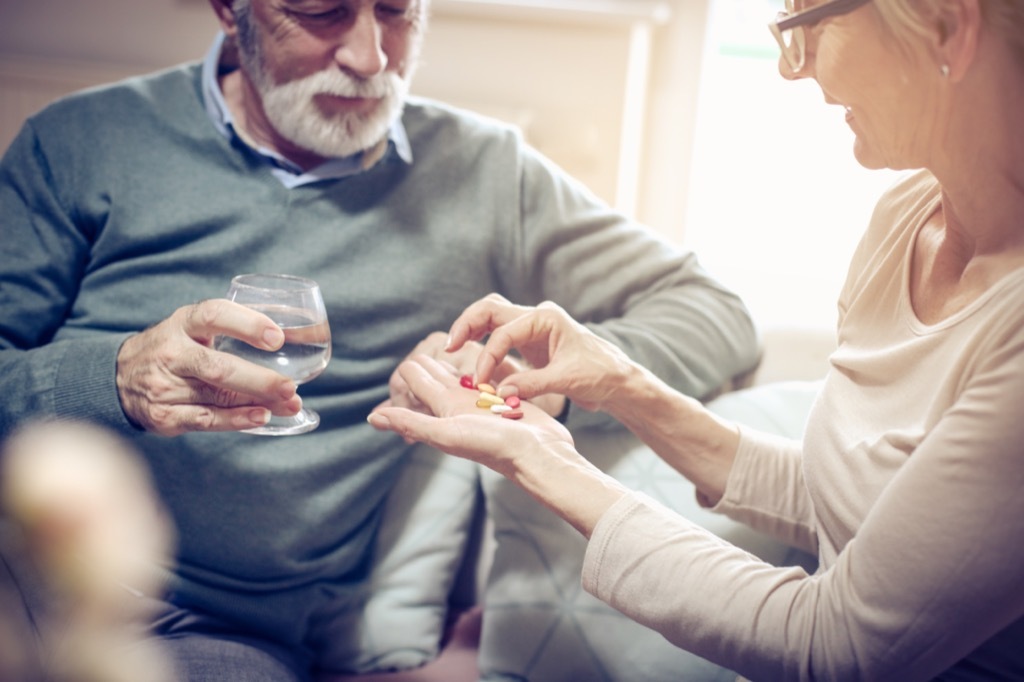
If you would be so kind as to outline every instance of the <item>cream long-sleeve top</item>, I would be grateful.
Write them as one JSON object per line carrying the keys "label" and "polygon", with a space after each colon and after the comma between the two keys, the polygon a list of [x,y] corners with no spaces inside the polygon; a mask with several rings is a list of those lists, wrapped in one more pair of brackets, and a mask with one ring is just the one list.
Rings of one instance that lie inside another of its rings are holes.
{"label": "cream long-sleeve top", "polygon": [[741,444],[718,511],[818,554],[820,568],[811,576],[799,568],[769,566],[638,493],[626,496],[603,516],[590,539],[583,571],[583,587],[633,618],[661,632],[668,640],[756,680],[981,680],[1024,678],[1024,268],[1005,276],[965,309],[934,325],[923,324],[913,312],[909,297],[909,271],[914,240],[925,219],[938,208],[941,193],[932,175],[922,172],[903,178],[880,202],[854,257],[839,303],[838,346],[820,396],[810,414],[802,444],[741,429]]}

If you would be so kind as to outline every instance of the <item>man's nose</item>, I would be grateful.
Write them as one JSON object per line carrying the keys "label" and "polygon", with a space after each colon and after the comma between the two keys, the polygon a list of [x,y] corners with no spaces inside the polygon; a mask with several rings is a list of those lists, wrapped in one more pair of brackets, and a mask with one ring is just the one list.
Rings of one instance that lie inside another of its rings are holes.
{"label": "man's nose", "polygon": [[360,10],[349,27],[344,33],[341,44],[336,50],[334,59],[339,66],[357,76],[366,78],[381,74],[387,65],[388,59],[383,49],[381,29],[372,6]]}

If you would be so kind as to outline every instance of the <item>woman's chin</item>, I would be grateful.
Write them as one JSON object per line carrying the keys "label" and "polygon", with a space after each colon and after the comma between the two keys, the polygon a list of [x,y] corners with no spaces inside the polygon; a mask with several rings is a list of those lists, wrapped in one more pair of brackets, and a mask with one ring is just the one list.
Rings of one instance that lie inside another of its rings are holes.
{"label": "woman's chin", "polygon": [[890,168],[889,164],[878,154],[874,152],[857,137],[854,142],[853,153],[856,160],[862,167],[871,170],[878,170]]}

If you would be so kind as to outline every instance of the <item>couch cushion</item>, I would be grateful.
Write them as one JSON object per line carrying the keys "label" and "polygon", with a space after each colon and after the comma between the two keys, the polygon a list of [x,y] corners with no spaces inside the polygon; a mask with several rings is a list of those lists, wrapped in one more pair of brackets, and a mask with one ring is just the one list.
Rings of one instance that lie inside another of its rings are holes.
{"label": "couch cushion", "polygon": [[478,682],[479,678],[477,655],[480,636],[482,610],[477,606],[457,614],[447,633],[439,656],[422,666],[412,669],[387,672],[375,672],[351,675],[328,673],[322,673],[315,678],[317,682]]}
{"label": "couch cushion", "polygon": [[335,670],[356,673],[414,668],[437,657],[448,614],[448,599],[465,552],[474,517],[478,512],[478,466],[473,462],[445,455],[425,445],[417,445],[413,449],[393,490],[389,493],[375,545],[370,577],[354,600],[356,606],[338,617],[332,636],[333,656],[327,663]]}
{"label": "couch cushion", "polygon": [[[563,682],[571,680],[638,682],[669,680],[734,680],[736,674],[675,647],[655,632],[638,624],[581,590],[580,578],[586,542],[575,530],[501,476],[484,470],[481,477],[496,544],[492,568],[485,590],[480,659],[481,680],[485,682]],[[642,491],[731,542],[772,563],[813,566],[814,559],[735,522],[701,508],[695,501],[694,487],[627,431],[589,431],[575,434],[578,449],[601,468],[632,488]],[[790,382],[756,387],[724,395],[708,405],[714,412],[752,427],[795,438],[801,437],[806,415],[819,387],[816,382]]]}

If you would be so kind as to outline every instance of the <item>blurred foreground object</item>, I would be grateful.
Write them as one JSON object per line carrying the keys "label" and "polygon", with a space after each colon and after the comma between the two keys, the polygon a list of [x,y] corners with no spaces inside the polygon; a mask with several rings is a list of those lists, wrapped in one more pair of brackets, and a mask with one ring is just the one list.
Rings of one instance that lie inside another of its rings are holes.
{"label": "blurred foreground object", "polygon": [[[46,607],[41,614],[17,603],[17,595],[1,594],[0,610],[0,679],[27,680],[44,679],[62,682],[169,682],[175,678],[153,639],[144,640],[143,616],[150,601],[143,596],[159,596],[162,586],[159,567],[169,560],[173,543],[173,529],[154,491],[149,473],[140,457],[125,441],[100,428],[79,423],[45,421],[20,430],[7,441],[0,456],[0,506],[3,510],[2,547],[21,571],[22,591],[41,589]],[[16,622],[21,612],[26,622]]]}

